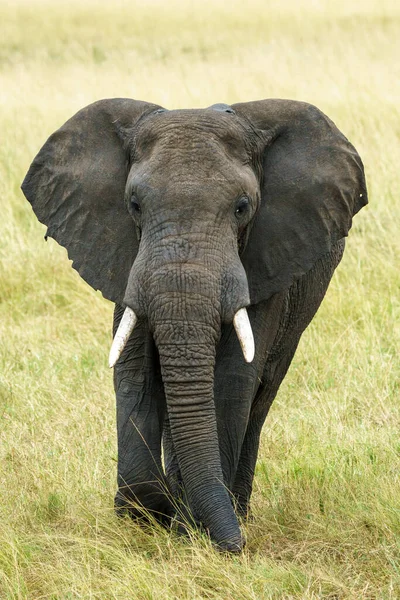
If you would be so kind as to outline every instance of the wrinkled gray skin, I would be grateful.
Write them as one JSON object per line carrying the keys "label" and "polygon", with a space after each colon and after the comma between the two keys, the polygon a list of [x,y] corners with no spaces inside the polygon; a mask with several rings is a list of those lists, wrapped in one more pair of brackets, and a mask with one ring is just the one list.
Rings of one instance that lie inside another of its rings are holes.
{"label": "wrinkled gray skin", "polygon": [[[349,142],[319,110],[302,102],[271,100],[198,110],[166,111],[157,106],[128,99],[103,100],[82,110],[51,137],[36,157],[22,186],[39,219],[48,225],[48,234],[66,246],[76,268],[88,282],[115,303],[114,334],[126,305],[140,318],[113,372],[117,402],[118,470],[117,510],[138,515],[142,506],[163,520],[190,518],[204,526],[220,549],[240,551],[244,543],[237,516],[247,516],[262,424],[293,357],[301,335],[319,307],[335,269],[341,258],[352,217],[367,201],[362,162]],[[247,306],[255,340],[255,357],[250,365],[245,362],[231,320],[238,309]],[[164,450],[164,468],[161,459],[161,443]]]}

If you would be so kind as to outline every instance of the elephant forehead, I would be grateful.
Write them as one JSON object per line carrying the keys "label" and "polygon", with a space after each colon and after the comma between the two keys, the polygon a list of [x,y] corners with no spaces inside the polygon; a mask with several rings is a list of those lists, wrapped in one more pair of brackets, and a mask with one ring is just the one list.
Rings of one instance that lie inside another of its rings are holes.
{"label": "elephant forehead", "polygon": [[135,140],[137,158],[163,155],[163,159],[168,161],[178,159],[183,162],[231,159],[236,159],[245,164],[249,159],[248,145],[250,133],[239,119],[233,115],[203,110],[179,110],[156,114],[142,123],[137,132]]}
{"label": "elephant forehead", "polygon": [[258,192],[259,188],[258,181],[252,168],[248,165],[240,165],[235,161],[219,157],[189,160],[180,156],[165,156],[161,152],[145,160],[133,164],[128,178],[127,193],[134,191],[143,199],[148,198],[158,199],[164,203],[179,201],[180,206],[187,204],[192,207],[197,204],[213,203],[217,196],[221,203],[225,197],[229,201],[242,193],[247,193],[254,197]]}

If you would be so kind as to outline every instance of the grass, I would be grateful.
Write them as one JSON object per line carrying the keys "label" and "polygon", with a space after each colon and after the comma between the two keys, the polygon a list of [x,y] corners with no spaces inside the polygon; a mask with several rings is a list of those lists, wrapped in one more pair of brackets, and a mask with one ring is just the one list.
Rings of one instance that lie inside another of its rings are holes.
{"label": "grass", "polygon": [[[398,599],[400,595],[400,419],[398,350],[400,346],[399,197],[400,6],[395,0],[313,1],[185,2],[181,1],[118,2],[21,0],[0,3],[0,214],[0,600],[41,599],[321,599]],[[88,287],[70,267],[65,251],[52,242],[43,242],[44,228],[37,222],[18,188],[27,167],[46,137],[82,106],[102,97],[129,96],[177,108],[282,96],[312,102],[328,113],[360,151],[365,163],[371,203],[356,219],[348,241],[346,253],[318,315],[308,329],[264,428],[253,497],[254,520],[246,526],[247,548],[240,557],[219,556],[200,535],[187,542],[155,526],[145,529],[114,517],[112,509],[116,470],[116,439],[111,375],[106,366],[113,306]]]}

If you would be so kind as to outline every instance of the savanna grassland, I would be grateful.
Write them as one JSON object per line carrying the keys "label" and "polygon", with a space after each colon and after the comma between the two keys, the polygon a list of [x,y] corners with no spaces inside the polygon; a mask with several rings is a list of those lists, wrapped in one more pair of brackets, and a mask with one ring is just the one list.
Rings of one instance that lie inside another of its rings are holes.
{"label": "savanna grassland", "polygon": [[[133,2],[0,0],[0,599],[143,599],[400,599],[400,234],[400,4],[394,0],[313,0],[194,2],[180,0]],[[45,138],[81,107],[99,98],[125,96],[155,102],[170,108],[196,107],[271,97],[293,98],[314,103],[330,116],[356,146],[365,162],[371,204],[356,217],[343,259],[319,313],[306,333],[264,428],[253,497],[254,520],[246,525],[247,547],[239,558],[216,554],[206,538],[195,534],[189,542],[156,526],[146,529],[115,518],[112,507],[116,475],[116,437],[112,378],[106,362],[111,336],[112,305],[90,289],[71,268],[65,251],[52,241],[44,242],[45,228],[39,224],[18,188],[29,165]]]}

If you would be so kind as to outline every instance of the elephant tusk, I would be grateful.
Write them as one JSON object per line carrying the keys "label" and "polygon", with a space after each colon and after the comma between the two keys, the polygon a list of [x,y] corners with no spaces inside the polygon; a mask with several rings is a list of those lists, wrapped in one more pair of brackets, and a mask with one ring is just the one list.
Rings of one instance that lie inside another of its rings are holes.
{"label": "elephant tusk", "polygon": [[255,352],[254,338],[246,308],[242,308],[236,312],[233,321],[234,327],[240,343],[244,357],[245,361],[248,363],[252,362]]}
{"label": "elephant tusk", "polygon": [[128,307],[126,308],[113,340],[109,355],[109,367],[112,368],[116,363],[121,355],[128,340],[137,322],[137,317],[134,311]]}

